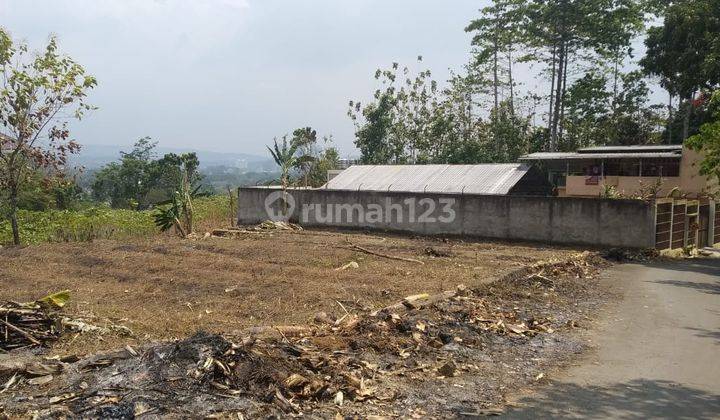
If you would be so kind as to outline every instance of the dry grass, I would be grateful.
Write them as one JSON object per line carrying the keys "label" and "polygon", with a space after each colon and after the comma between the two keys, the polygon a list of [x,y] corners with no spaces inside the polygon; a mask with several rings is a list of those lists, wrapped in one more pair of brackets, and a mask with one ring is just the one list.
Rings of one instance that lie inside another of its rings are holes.
{"label": "dry grass", "polygon": [[[299,233],[279,232],[248,235],[236,239],[178,240],[166,236],[123,242],[105,240],[89,243],[47,244],[19,249],[0,249],[0,300],[32,300],[54,291],[69,289],[73,297],[65,311],[102,322],[108,320],[128,326],[136,333],[134,338],[81,336],[67,338],[52,350],[58,353],[83,353],[116,347],[122,344],[186,336],[200,329],[216,332],[230,332],[252,325],[305,324],[319,311],[343,314],[339,301],[350,311],[358,307],[378,307],[398,300],[407,295],[423,292],[433,293],[453,288],[461,283],[472,286],[487,282],[530,263],[567,256],[577,250],[552,248],[531,244],[512,244],[496,242],[467,242],[426,238],[304,231]],[[424,265],[368,255],[348,248],[348,241],[384,253],[423,260]],[[451,257],[432,257],[425,251],[428,247],[451,252]],[[360,269],[334,270],[350,261],[358,261]]]}

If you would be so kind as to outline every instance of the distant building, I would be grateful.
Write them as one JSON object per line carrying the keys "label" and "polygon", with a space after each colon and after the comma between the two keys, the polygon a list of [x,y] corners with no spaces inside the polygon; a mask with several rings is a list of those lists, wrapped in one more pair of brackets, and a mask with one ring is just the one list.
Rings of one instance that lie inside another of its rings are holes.
{"label": "distant building", "polygon": [[345,158],[340,158],[339,161],[338,170],[343,170],[349,168],[349,167],[354,165],[358,165],[361,163],[359,159]]}
{"label": "distant building", "polygon": [[659,183],[658,196],[668,195],[674,188],[691,197],[696,197],[712,188],[717,183],[699,174],[698,162],[702,159],[699,154],[680,145],[654,145],[650,146],[606,146],[585,148],[569,153],[540,152],[523,156],[520,161],[534,165],[547,174],[548,181],[556,187],[557,196],[599,197],[606,186],[612,186],[620,193],[629,195]]}
{"label": "distant building", "polygon": [[540,171],[530,165],[521,163],[509,164],[443,165],[355,165],[338,173],[328,174],[329,182],[322,188],[336,190],[405,192],[430,193],[484,194],[495,195],[549,195],[552,187]]}

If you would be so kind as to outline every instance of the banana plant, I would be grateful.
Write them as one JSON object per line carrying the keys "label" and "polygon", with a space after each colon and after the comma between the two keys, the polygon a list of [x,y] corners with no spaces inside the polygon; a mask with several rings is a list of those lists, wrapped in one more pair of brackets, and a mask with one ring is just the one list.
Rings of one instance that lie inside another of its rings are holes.
{"label": "banana plant", "polygon": [[172,195],[170,199],[157,203],[158,207],[154,215],[155,224],[164,232],[174,227],[180,236],[184,238],[193,233],[193,207],[192,203],[195,198],[209,195],[209,193],[201,191],[203,185],[192,186],[191,180],[195,166],[191,158],[192,156],[185,158],[181,156],[182,163],[181,170],[181,179],[179,187]]}

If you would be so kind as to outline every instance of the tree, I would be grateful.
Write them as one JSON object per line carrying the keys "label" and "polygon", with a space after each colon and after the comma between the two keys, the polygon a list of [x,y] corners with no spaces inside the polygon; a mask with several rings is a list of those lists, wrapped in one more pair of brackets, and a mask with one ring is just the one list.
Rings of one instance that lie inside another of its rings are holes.
{"label": "tree", "polygon": [[603,144],[607,136],[606,130],[610,111],[609,107],[612,94],[606,90],[608,81],[605,75],[590,71],[571,85],[567,93],[567,134],[560,142],[559,149],[565,151],[573,151],[580,147],[586,147],[596,144]]}
{"label": "tree", "polygon": [[298,158],[294,168],[299,171],[305,187],[319,187],[327,182],[327,171],[339,168],[339,153],[332,145],[333,140],[331,135],[318,138],[317,131],[309,127],[296,129],[293,133],[293,142],[298,144],[298,149],[297,154],[302,158]]}
{"label": "tree", "polygon": [[[351,101],[348,114],[356,126],[356,145],[361,151],[363,161],[367,163],[399,163],[427,161],[429,152],[434,141],[431,137],[433,115],[440,103],[438,84],[432,79],[430,70],[423,70],[413,75],[408,67],[400,68],[399,63],[393,63],[390,69],[377,69],[374,78],[380,82],[381,88],[377,89],[372,102],[364,107],[360,102]],[[418,57],[418,62],[422,63],[422,57]]]}
{"label": "tree", "polygon": [[196,153],[190,153],[178,155],[173,153],[167,154],[159,159],[155,158],[155,150],[157,143],[152,141],[148,136],[137,141],[130,152],[121,152],[121,158],[119,162],[113,162],[105,166],[96,173],[92,186],[93,196],[96,200],[109,202],[113,208],[146,209],[171,199],[178,190],[184,172],[189,176],[188,182],[194,186],[200,184],[201,176],[197,170],[199,163]]}
{"label": "tree", "polygon": [[642,28],[644,10],[640,2],[632,0],[558,0],[554,1],[534,0],[514,9],[514,24],[522,28],[519,32],[519,41],[527,52],[521,61],[540,62],[546,64],[550,78],[548,123],[549,141],[548,149],[555,150],[562,140],[564,128],[568,83],[569,77],[580,63],[587,63],[598,57],[613,56],[614,66],[618,68],[624,54],[629,53],[629,39]]}
{"label": "tree", "polygon": [[27,45],[14,43],[7,33],[0,29],[0,64],[3,84],[0,93],[0,124],[4,132],[0,133],[0,193],[7,196],[9,202],[8,215],[11,223],[14,244],[20,244],[20,234],[17,217],[19,192],[34,170],[41,168],[48,177],[60,175],[67,162],[67,156],[79,151],[80,145],[71,139],[68,124],[70,118],[81,119],[85,112],[93,108],[85,102],[87,92],[96,86],[95,78],[86,74],[84,68],[70,58],[59,53],[56,39],[52,36],[43,52],[29,59]]}
{"label": "tree", "polygon": [[308,181],[310,186],[317,188],[325,184],[328,179],[328,171],[338,169],[340,165],[340,159],[338,151],[335,147],[327,147],[315,156],[310,170],[308,174]]}
{"label": "tree", "polygon": [[[481,85],[484,93],[491,93],[493,100],[493,109],[498,109],[503,99],[502,91],[507,90],[506,100],[510,112],[514,113],[515,102],[513,68],[515,48],[521,37],[523,25],[517,20],[523,19],[527,2],[515,0],[495,0],[491,5],[482,9],[480,18],[473,20],[464,30],[475,33],[471,42],[474,48],[471,68],[475,74],[492,73],[491,81],[483,77],[479,77],[474,80]],[[491,88],[491,92],[485,91],[488,84]]]}
{"label": "tree", "polygon": [[700,168],[702,174],[715,177],[720,183],[720,90],[716,90],[712,95],[711,106],[715,110],[712,121],[706,123],[700,127],[699,133],[691,137],[687,141],[687,145],[691,148],[699,151],[703,154],[703,158]]}
{"label": "tree", "polygon": [[170,199],[164,202],[157,203],[158,208],[154,215],[155,223],[162,231],[166,231],[173,227],[183,239],[194,232],[194,215],[193,200],[198,197],[209,195],[201,190],[203,185],[198,185],[200,178],[197,172],[199,162],[195,153],[186,153],[181,155],[171,154],[166,155],[157,162],[156,168],[171,168],[177,170],[158,172],[164,177],[174,181],[175,187]]}
{"label": "tree", "polygon": [[659,77],[661,85],[673,96],[679,97],[682,102],[682,142],[690,135],[690,121],[693,108],[692,103],[695,93],[703,89],[712,89],[720,85],[720,0],[689,0],[681,2],[674,2],[665,9],[663,26],[649,28],[645,44],[647,48],[645,57],[640,62],[647,75]]}
{"label": "tree", "polygon": [[[397,162],[403,158],[403,152],[397,148],[391,138],[392,134],[394,99],[387,94],[379,96],[376,101],[362,108],[360,102],[350,102],[348,114],[356,125],[356,134],[355,145],[360,150],[362,162],[366,164],[385,164],[393,161]],[[365,121],[360,121],[361,116]]]}
{"label": "tree", "polygon": [[150,137],[144,137],[137,141],[130,152],[120,152],[121,157],[119,162],[113,162],[105,166],[95,174],[95,179],[92,185],[93,196],[96,200],[108,201],[113,208],[143,209],[151,204],[146,198],[152,181],[156,180],[149,175],[149,168],[154,158],[154,153],[157,143],[152,141]]}
{"label": "tree", "polygon": [[[304,127],[295,130],[293,133],[292,143],[297,144],[298,150],[301,156],[312,156],[316,153],[317,135],[317,131],[309,127]],[[312,168],[314,159],[298,159],[294,166],[300,172],[304,182],[304,186],[308,188],[309,182],[309,174]]]}
{"label": "tree", "polygon": [[274,139],[274,148],[267,147],[276,164],[280,167],[281,173],[281,186],[284,192],[290,184],[290,172],[292,169],[312,160],[312,157],[307,155],[299,155],[298,152],[301,146],[300,141],[292,139],[288,143],[288,136],[284,135],[282,138],[282,142],[280,145],[277,138]]}

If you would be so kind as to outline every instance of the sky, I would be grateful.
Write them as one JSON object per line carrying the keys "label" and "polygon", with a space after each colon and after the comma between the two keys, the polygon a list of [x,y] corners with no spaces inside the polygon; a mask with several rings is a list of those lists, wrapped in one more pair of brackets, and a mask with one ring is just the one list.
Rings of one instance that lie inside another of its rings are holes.
{"label": "sky", "polygon": [[51,33],[58,37],[61,49],[98,79],[98,86],[89,96],[89,102],[99,108],[72,126],[73,135],[81,144],[130,145],[139,137],[150,136],[162,146],[266,155],[265,145],[298,127],[311,126],[322,135],[332,135],[343,156],[355,155],[353,124],[347,116],[348,101],[369,99],[376,87],[373,75],[378,66],[388,66],[395,61],[412,64],[420,54],[436,80],[446,80],[450,69],[460,69],[468,60],[470,37],[463,29],[488,1],[466,0],[137,0],[0,0],[0,23],[15,40],[27,42],[31,49],[41,50]]}

